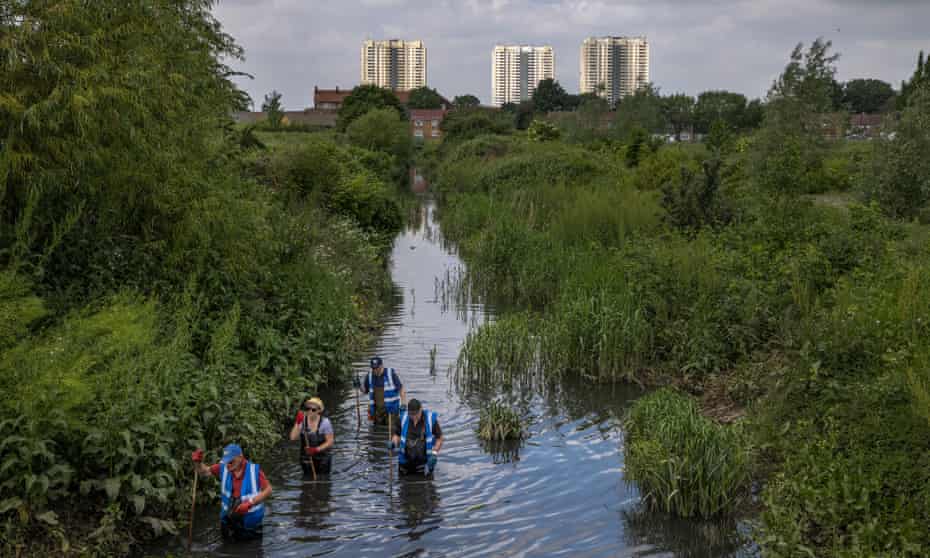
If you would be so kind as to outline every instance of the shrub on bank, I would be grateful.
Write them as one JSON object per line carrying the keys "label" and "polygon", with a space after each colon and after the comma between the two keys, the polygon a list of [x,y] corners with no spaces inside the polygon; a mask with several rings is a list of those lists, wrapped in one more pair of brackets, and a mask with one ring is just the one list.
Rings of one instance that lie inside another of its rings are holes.
{"label": "shrub on bank", "polygon": [[625,480],[637,483],[643,500],[649,507],[678,516],[710,518],[734,512],[745,502],[749,487],[749,456],[741,426],[724,426],[714,423],[703,416],[695,403],[689,397],[664,389],[639,399],[631,408],[624,420],[626,431],[624,450]]}

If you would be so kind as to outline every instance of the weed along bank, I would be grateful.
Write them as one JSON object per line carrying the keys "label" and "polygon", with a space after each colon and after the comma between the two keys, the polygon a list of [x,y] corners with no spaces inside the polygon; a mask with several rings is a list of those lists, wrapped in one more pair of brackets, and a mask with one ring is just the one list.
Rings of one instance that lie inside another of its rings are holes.
{"label": "weed along bank", "polygon": [[[209,1],[89,2],[58,0],[0,5],[0,307],[0,556],[445,556],[916,557],[930,555],[930,269],[929,232],[930,64],[923,56],[898,90],[871,78],[837,82],[838,59],[829,40],[816,39],[790,51],[764,100],[717,88],[692,97],[650,84],[646,38],[585,39],[585,94],[574,95],[555,80],[551,46],[538,81],[510,80],[508,102],[489,108],[470,92],[447,100],[427,82],[426,43],[418,40],[365,40],[359,86],[315,91],[314,109],[286,110],[304,101],[288,88],[255,95],[254,83],[302,84],[303,73],[261,61],[254,82],[241,75],[244,52],[217,19],[228,9]],[[637,75],[597,85],[609,61],[635,47]],[[531,47],[514,47],[516,74],[528,75]],[[265,22],[281,7],[266,4]],[[510,71],[500,62],[495,83]]]}

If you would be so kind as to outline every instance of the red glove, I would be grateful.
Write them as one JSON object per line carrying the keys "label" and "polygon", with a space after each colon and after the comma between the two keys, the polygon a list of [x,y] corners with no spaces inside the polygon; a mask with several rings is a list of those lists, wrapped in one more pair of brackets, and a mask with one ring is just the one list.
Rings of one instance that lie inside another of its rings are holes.
{"label": "red glove", "polygon": [[243,515],[248,513],[252,505],[252,502],[242,502],[235,510],[235,514]]}
{"label": "red glove", "polygon": [[298,424],[302,423],[304,419],[304,415],[302,411],[298,411],[295,418],[295,425]]}
{"label": "red glove", "polygon": [[319,453],[320,449],[317,447],[307,447],[306,446],[305,451],[308,455],[313,456]]}
{"label": "red glove", "polygon": [[192,451],[191,457],[192,461],[196,463],[201,463],[203,459],[204,455],[204,451],[202,449],[198,449],[193,452]]}

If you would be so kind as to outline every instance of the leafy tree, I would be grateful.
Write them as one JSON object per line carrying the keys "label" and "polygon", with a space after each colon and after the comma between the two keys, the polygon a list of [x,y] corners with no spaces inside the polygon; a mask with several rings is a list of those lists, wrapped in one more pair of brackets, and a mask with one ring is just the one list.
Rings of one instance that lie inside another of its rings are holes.
{"label": "leafy tree", "polygon": [[747,104],[739,123],[739,128],[745,130],[750,130],[758,128],[762,124],[764,117],[764,105],[760,99],[754,99]]}
{"label": "leafy tree", "polygon": [[532,102],[536,111],[543,113],[566,110],[570,103],[569,96],[559,83],[552,79],[546,79],[539,82],[532,96]]}
{"label": "leafy tree", "polygon": [[346,133],[349,140],[352,144],[365,149],[387,153],[394,156],[398,161],[405,161],[409,157],[412,145],[408,125],[393,108],[382,108],[372,110],[353,121],[347,128]]}
{"label": "leafy tree", "polygon": [[449,143],[471,139],[481,135],[490,134],[506,134],[513,131],[512,117],[508,112],[476,109],[468,111],[452,111],[442,120],[441,127],[443,134],[443,143]]}
{"label": "leafy tree", "polygon": [[531,141],[540,142],[553,141],[558,139],[561,135],[559,129],[551,123],[538,119],[533,120],[528,129],[528,137]]}
{"label": "leafy tree", "polygon": [[854,79],[845,83],[843,89],[843,106],[852,113],[877,113],[886,109],[896,94],[889,83],[875,79]]}
{"label": "leafy tree", "polygon": [[452,105],[456,108],[462,109],[467,108],[474,108],[480,106],[480,101],[478,97],[474,95],[468,94],[457,96],[453,99]]}
{"label": "leafy tree", "polygon": [[676,140],[680,141],[681,137],[681,132],[693,124],[693,120],[695,101],[693,97],[681,93],[662,98],[662,112],[665,119],[671,126],[675,135]]}
{"label": "leafy tree", "polygon": [[280,128],[284,116],[281,103],[282,94],[274,90],[265,96],[261,111],[265,113],[269,125],[272,129],[276,129]]}
{"label": "leafy tree", "polygon": [[526,100],[515,106],[514,113],[514,126],[519,130],[527,130],[537,112],[534,102],[531,100]]}
{"label": "leafy tree", "polygon": [[907,218],[920,214],[930,201],[930,154],[930,83],[924,83],[909,92],[908,106],[903,110],[892,139],[880,142],[873,155],[871,169],[866,185],[869,197],[877,201],[882,209],[892,217]]}
{"label": "leafy tree", "polygon": [[681,179],[677,181],[670,181],[663,186],[661,204],[667,213],[666,220],[672,226],[680,230],[693,233],[703,227],[726,223],[730,218],[731,212],[723,207],[719,199],[718,193],[721,183],[721,172],[722,160],[719,156],[703,161],[701,176],[685,166],[681,168]]}
{"label": "leafy tree", "polygon": [[345,131],[351,122],[372,110],[382,108],[394,108],[401,116],[406,114],[398,98],[390,90],[373,85],[360,85],[355,87],[345,99],[338,112],[337,121],[337,128],[341,131]]}
{"label": "leafy tree", "polygon": [[930,82],[930,57],[925,58],[924,52],[920,51],[914,73],[910,79],[902,82],[900,94],[896,99],[897,109],[902,110],[908,106],[910,95],[924,84]]}
{"label": "leafy tree", "polygon": [[642,127],[636,126],[631,130],[629,143],[626,147],[625,156],[625,161],[628,167],[633,168],[638,166],[648,153],[657,151],[660,144],[652,140],[649,132]]}
{"label": "leafy tree", "polygon": [[695,131],[702,134],[708,134],[714,121],[723,120],[731,129],[739,129],[743,127],[747,108],[747,99],[743,94],[722,90],[702,92],[698,97],[694,107],[694,121]]}
{"label": "leafy tree", "polygon": [[425,86],[410,90],[409,100],[407,104],[410,109],[438,109],[442,107],[443,100],[441,96],[435,89]]}
{"label": "leafy tree", "polygon": [[667,124],[663,114],[663,105],[658,89],[649,84],[623,99],[616,105],[613,134],[625,139],[632,137],[633,130],[642,129],[650,134],[663,132]]}
{"label": "leafy tree", "polygon": [[791,54],[789,63],[770,89],[767,100],[764,123],[754,142],[753,162],[758,180],[763,187],[775,193],[810,193],[822,191],[824,182],[823,165],[826,147],[823,135],[824,118],[833,108],[833,85],[837,55],[830,53],[831,43],[817,38],[805,53],[802,44],[797,45]]}

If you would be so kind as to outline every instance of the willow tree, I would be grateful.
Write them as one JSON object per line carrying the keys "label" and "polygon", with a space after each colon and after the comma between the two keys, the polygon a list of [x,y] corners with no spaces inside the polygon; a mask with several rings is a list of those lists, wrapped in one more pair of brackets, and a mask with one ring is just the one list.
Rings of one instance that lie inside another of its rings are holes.
{"label": "willow tree", "polygon": [[214,160],[222,156],[218,139],[231,111],[242,106],[246,98],[230,81],[231,70],[221,60],[235,60],[242,53],[211,14],[212,0],[152,0],[144,3],[113,0],[6,1],[0,15],[0,256],[3,264],[26,271],[53,288],[83,277],[68,295],[80,296],[161,267],[161,259],[185,213],[203,197]]}

